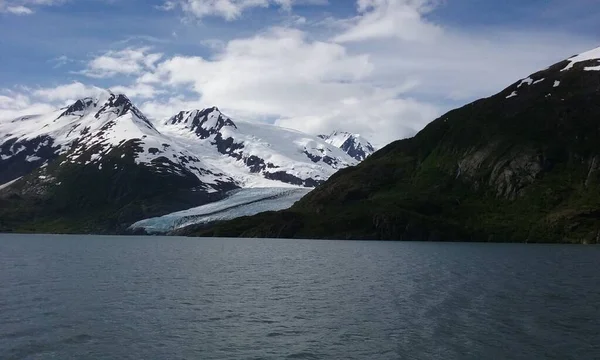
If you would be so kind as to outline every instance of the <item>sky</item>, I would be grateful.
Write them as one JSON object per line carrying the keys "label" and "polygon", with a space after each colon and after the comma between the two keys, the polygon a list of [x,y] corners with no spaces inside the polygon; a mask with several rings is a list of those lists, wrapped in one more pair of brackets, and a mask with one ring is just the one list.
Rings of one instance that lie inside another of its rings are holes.
{"label": "sky", "polygon": [[571,56],[600,46],[600,0],[588,0],[250,0],[0,0],[0,120],[49,111],[94,93],[98,87],[124,93],[151,119],[160,122],[182,110],[216,106],[233,119],[271,123],[317,135],[337,130],[360,133],[378,147],[397,139],[412,136],[428,123],[449,110],[482,97],[490,96],[534,72]]}

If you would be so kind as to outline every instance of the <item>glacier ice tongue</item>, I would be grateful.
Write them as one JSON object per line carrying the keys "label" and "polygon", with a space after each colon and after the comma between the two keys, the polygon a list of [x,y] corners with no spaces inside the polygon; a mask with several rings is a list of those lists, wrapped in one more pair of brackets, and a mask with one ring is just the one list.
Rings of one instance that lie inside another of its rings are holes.
{"label": "glacier ice tongue", "polygon": [[225,199],[193,208],[139,221],[130,226],[130,229],[142,229],[151,234],[165,233],[191,225],[208,223],[216,221],[228,220],[243,216],[255,215],[261,212],[282,210],[290,207],[313,189],[306,188],[290,188],[274,187],[272,188],[248,188],[231,191]]}

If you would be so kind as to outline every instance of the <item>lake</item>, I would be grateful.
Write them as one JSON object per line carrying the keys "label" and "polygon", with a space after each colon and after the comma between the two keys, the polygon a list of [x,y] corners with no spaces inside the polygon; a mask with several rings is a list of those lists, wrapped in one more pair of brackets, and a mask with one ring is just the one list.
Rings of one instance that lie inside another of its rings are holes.
{"label": "lake", "polygon": [[0,235],[0,359],[549,359],[600,359],[600,247],[596,246],[288,240],[34,235]]}

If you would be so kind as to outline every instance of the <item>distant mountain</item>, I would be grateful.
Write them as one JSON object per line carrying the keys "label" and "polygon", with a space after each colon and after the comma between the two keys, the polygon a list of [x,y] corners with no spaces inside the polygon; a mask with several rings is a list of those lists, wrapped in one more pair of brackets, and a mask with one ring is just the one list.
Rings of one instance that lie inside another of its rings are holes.
{"label": "distant mountain", "polygon": [[24,117],[0,124],[0,182],[18,180],[0,191],[0,231],[71,232],[116,232],[130,222],[220,199],[226,191],[239,187],[231,177],[205,162],[181,145],[159,132],[149,120],[124,95],[101,91],[97,96],[78,100],[70,106],[48,114]]}
{"label": "distant mountain", "polygon": [[600,243],[600,47],[563,61],[518,81],[494,96],[476,101],[446,114],[429,124],[413,138],[397,141],[374,153],[358,166],[339,171],[324,184],[310,193],[288,210],[232,220],[212,227],[189,232],[197,235],[361,239],[493,241]]}
{"label": "distant mountain", "polygon": [[365,159],[375,151],[374,147],[365,139],[360,134],[353,134],[346,132],[336,131],[328,135],[319,135],[318,137],[330,144],[341,149],[356,160],[361,161]]}
{"label": "distant mountain", "polygon": [[69,106],[46,114],[27,116],[0,123],[0,231],[118,232],[139,220],[186,209],[222,199],[233,189],[255,187],[313,187],[322,183],[337,170],[359,163],[343,151],[317,137],[281,127],[230,120],[215,107],[202,110],[182,111],[162,123],[153,123],[124,95],[100,90],[93,96],[77,100]]}
{"label": "distant mountain", "polygon": [[202,110],[182,111],[165,122],[161,128],[162,132],[182,143],[196,154],[201,154],[205,160],[231,174],[243,184],[256,184],[257,177],[299,186],[313,187],[321,183],[338,170],[359,163],[339,148],[331,145],[319,138],[297,131],[271,125],[232,120],[220,112],[218,108],[214,107]]}
{"label": "distant mountain", "polygon": [[25,175],[39,167],[48,165],[60,157],[62,161],[58,166],[66,164],[93,166],[101,170],[105,162],[119,156],[120,161],[138,165],[144,165],[154,172],[192,178],[196,178],[195,183],[207,191],[219,191],[222,182],[233,183],[233,179],[229,178],[218,169],[208,165],[197,156],[159,132],[154,126],[130,101],[125,95],[101,91],[96,97],[80,99],[70,106],[48,114],[24,117],[5,123],[0,123],[0,133],[3,137],[0,147],[0,182],[6,182]]}

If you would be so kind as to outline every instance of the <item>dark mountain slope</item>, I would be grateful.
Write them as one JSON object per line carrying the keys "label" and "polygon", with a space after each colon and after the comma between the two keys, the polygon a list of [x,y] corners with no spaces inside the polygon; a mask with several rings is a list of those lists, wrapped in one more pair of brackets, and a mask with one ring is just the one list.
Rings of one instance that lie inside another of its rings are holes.
{"label": "dark mountain slope", "polygon": [[122,153],[130,144],[126,144],[124,149],[115,149],[101,160],[102,168],[73,163],[61,164],[57,161],[26,176],[0,193],[0,232],[75,233],[120,233],[125,231],[128,225],[141,218],[157,216],[195,206],[220,199],[226,190],[235,188],[230,184],[223,184],[223,192],[208,193],[203,189],[203,185],[193,174],[174,174],[170,172],[157,172],[154,168],[134,163],[128,158],[121,158]]}
{"label": "dark mountain slope", "polygon": [[450,112],[431,123],[413,138],[397,141],[370,156],[358,166],[342,170],[287,211],[261,214],[216,225],[209,229],[189,229],[189,233],[196,235],[410,240],[450,240],[597,243],[600,236],[600,73],[600,49],[566,60],[516,83],[494,96],[480,100]]}

